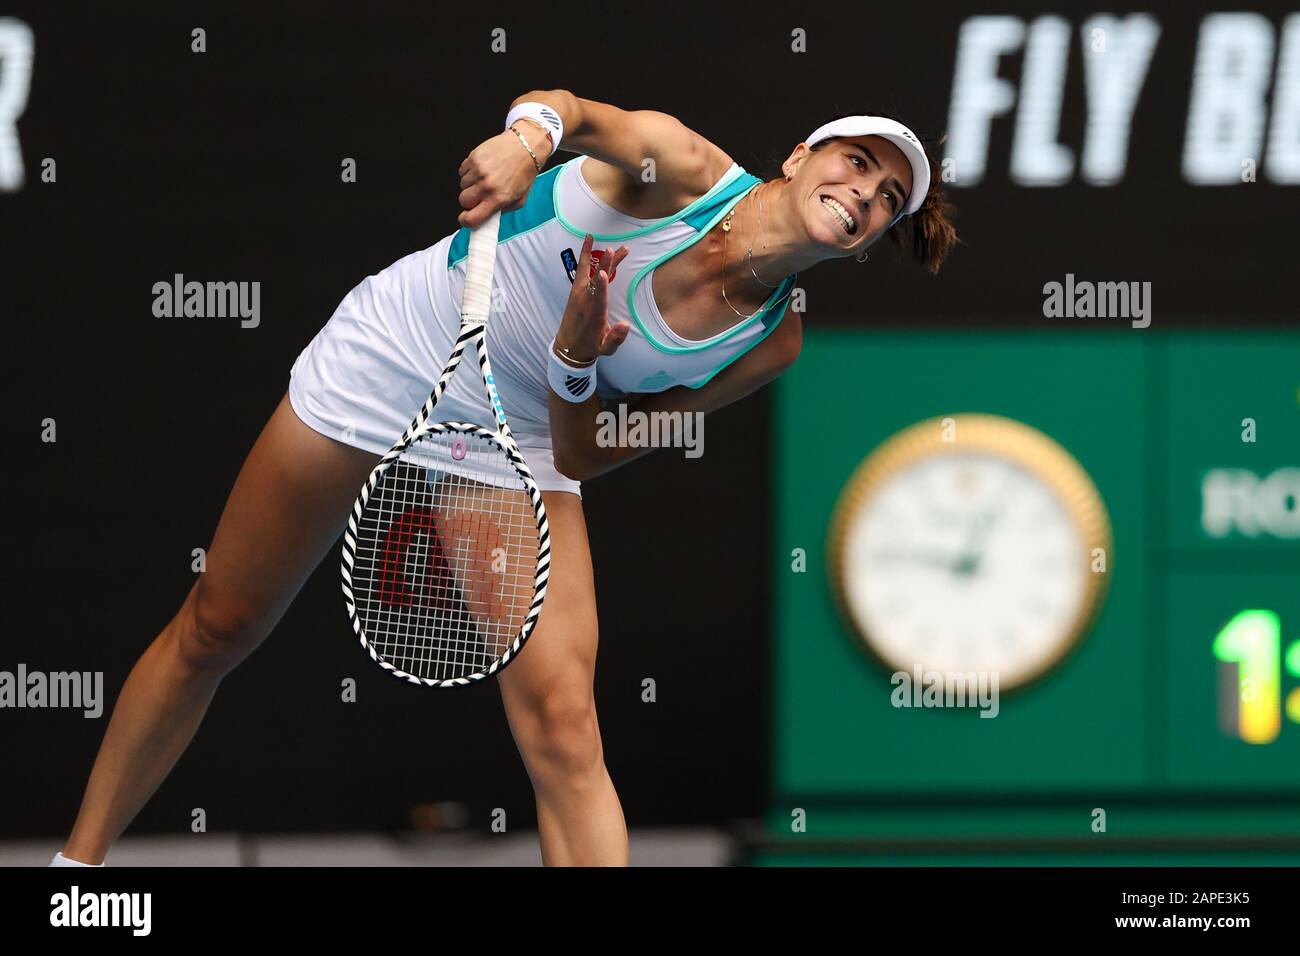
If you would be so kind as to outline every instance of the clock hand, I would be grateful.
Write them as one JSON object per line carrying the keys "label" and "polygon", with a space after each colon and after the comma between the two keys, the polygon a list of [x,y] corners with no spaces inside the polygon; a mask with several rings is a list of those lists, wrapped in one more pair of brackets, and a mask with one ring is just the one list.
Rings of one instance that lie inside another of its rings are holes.
{"label": "clock hand", "polygon": [[985,554],[985,544],[991,529],[1004,509],[1000,506],[984,510],[972,521],[965,546],[953,567],[954,574],[972,576],[977,572]]}
{"label": "clock hand", "polygon": [[949,555],[931,551],[912,551],[894,550],[892,551],[877,551],[874,556],[879,560],[915,563],[934,566],[950,570],[954,567],[954,559]]}

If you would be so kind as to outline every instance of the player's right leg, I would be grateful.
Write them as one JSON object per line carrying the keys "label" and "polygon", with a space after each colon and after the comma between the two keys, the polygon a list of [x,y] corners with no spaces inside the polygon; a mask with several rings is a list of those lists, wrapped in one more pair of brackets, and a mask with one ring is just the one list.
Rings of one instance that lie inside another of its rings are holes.
{"label": "player's right leg", "polygon": [[307,427],[283,398],[244,462],[219,522],[202,572],[177,614],[141,656],[121,690],[91,774],[74,828],[63,852],[68,859],[96,865],[166,777],[191,740],[221,679],[261,643],[288,607],[296,593],[342,531],[354,499],[379,456],[340,443]]}

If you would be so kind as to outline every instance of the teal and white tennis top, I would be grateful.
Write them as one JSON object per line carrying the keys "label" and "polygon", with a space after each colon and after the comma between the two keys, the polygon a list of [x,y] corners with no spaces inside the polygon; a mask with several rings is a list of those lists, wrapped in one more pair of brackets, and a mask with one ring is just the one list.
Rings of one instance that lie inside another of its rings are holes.
{"label": "teal and white tennis top", "polygon": [[[734,164],[706,194],[671,217],[648,221],[622,214],[598,198],[580,174],[586,156],[578,156],[539,175],[523,208],[502,214],[494,282],[494,303],[487,336],[495,379],[512,429],[542,490],[578,491],[578,483],[554,470],[549,433],[547,351],[560,323],[585,233],[593,234],[596,248],[629,248],[610,290],[609,319],[631,323],[629,337],[614,355],[598,359],[598,389],[604,397],[664,391],[675,386],[701,387],[773,331],[784,315],[784,302],[796,277],[786,277],[757,314],[708,339],[696,342],[679,336],[663,321],[652,292],[656,266],[700,239],[760,180]],[[356,286],[293,366],[289,397],[301,420],[322,433],[382,455],[400,435],[426,397],[451,351],[458,328],[470,230],[463,228],[429,248],[405,257]],[[433,415],[440,420],[493,421],[475,364],[459,369]]]}

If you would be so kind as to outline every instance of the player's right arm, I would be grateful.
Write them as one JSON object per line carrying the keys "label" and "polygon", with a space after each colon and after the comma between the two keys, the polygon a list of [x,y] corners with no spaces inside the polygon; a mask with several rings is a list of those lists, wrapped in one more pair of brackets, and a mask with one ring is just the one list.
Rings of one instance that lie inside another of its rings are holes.
{"label": "player's right arm", "polygon": [[[651,110],[626,110],[560,90],[529,91],[511,103],[540,102],[554,109],[565,123],[561,150],[584,154],[624,173],[628,181],[669,208],[679,208],[709,190],[729,167],[732,159],[721,149],[669,114]],[[473,228],[495,211],[521,207],[537,171],[532,159],[514,132],[506,130],[479,145],[462,163],[461,225]],[[544,163],[552,152],[549,134],[533,121],[517,120],[513,127],[527,140],[537,158]],[[654,176],[647,180],[649,165],[652,160]]]}

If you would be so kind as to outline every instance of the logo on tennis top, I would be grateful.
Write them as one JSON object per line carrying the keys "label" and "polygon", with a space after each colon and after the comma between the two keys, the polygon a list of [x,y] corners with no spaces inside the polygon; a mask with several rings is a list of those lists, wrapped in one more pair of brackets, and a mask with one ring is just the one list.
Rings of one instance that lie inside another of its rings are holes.
{"label": "logo on tennis top", "polygon": [[676,382],[675,378],[667,373],[666,370],[660,370],[652,375],[644,377],[638,385],[638,390],[651,391],[661,391]]}
{"label": "logo on tennis top", "polygon": [[[570,282],[575,282],[578,265],[578,261],[572,248],[566,248],[561,253],[561,258]],[[608,250],[592,250],[592,263],[595,270],[606,267],[612,253]]]}
{"label": "logo on tennis top", "polygon": [[570,282],[572,283],[576,280],[577,264],[576,256],[572,248],[566,248],[561,253],[562,262],[565,268]]}

